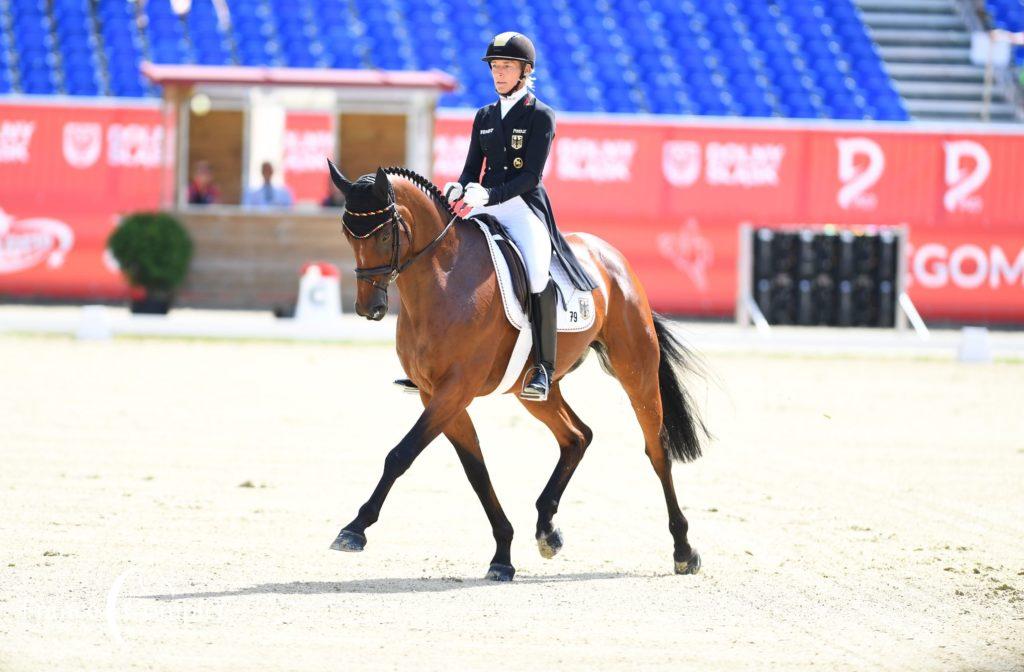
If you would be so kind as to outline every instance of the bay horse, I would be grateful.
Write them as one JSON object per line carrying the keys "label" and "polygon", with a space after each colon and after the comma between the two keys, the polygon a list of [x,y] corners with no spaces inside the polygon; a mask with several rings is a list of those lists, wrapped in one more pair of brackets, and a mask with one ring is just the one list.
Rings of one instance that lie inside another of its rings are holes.
{"label": "bay horse", "polygon": [[[441,433],[450,440],[492,527],[496,550],[485,578],[508,582],[514,575],[510,552],[513,530],[492,487],[476,432],[467,409],[474,398],[494,392],[505,372],[518,333],[505,317],[494,268],[483,232],[473,223],[461,218],[432,182],[408,169],[385,167],[350,183],[329,159],[330,179],[346,197],[342,231],[354,250],[358,283],[356,313],[371,320],[380,320],[387,311],[387,287],[395,281],[401,293],[395,347],[405,373],[417,386],[425,409],[413,426],[385,458],[383,476],[354,519],[340,531],[331,549],[352,552],[364,550],[366,528],[376,522],[389,490],[423,450]],[[555,373],[547,401],[521,401],[528,412],[547,426],[556,438],[561,457],[536,503],[538,513],[536,537],[541,556],[552,558],[562,547],[563,537],[553,524],[561,496],[593,438],[592,430],[579,418],[560,393],[559,380],[581,364],[591,349],[595,351],[604,370],[619,381],[629,398],[643,433],[646,453],[661,483],[667,505],[676,574],[694,574],[700,569],[700,556],[687,540],[688,524],[676,499],[670,462],[696,460],[708,433],[681,381],[681,371],[692,370],[690,353],[671,333],[665,319],[651,311],[644,289],[622,254],[599,238],[584,233],[566,236],[577,258],[597,275],[594,299],[595,321],[588,331],[558,334]],[[510,389],[518,390],[530,362]]]}

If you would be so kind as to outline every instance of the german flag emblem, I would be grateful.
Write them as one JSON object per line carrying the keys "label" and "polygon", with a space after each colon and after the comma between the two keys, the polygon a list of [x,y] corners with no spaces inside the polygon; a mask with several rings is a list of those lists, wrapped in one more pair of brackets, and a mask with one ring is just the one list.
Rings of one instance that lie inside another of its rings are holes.
{"label": "german flag emblem", "polygon": [[511,147],[514,149],[521,149],[523,145],[523,135],[511,135]]}

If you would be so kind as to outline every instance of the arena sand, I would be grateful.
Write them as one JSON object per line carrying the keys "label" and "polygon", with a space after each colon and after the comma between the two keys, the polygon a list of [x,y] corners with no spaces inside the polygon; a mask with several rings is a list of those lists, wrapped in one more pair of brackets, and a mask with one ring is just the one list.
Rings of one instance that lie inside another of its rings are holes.
{"label": "arena sand", "polygon": [[697,577],[674,576],[664,502],[624,393],[592,360],[562,384],[567,398],[596,436],[555,518],[567,542],[558,558],[543,561],[533,543],[534,503],[557,458],[553,438],[510,397],[475,401],[471,409],[498,494],[515,529],[516,582],[499,586],[482,580],[494,545],[482,511],[447,441],[437,440],[396,485],[362,555],[340,554],[327,547],[372,490],[387,452],[417,418],[420,402],[389,385],[400,371],[391,346],[141,340],[83,343],[65,339],[6,336],[0,347],[0,670],[625,669],[760,670],[1024,670],[1024,364],[970,366],[941,361],[886,358],[809,358],[722,352],[706,355],[715,381],[691,386],[717,438],[698,463],[675,466],[676,485],[705,567]]}

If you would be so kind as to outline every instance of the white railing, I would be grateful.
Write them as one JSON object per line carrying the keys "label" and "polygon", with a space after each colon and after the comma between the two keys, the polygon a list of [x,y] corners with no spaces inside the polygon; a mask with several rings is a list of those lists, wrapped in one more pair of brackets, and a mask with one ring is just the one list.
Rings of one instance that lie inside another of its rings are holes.
{"label": "white railing", "polygon": [[[977,32],[972,35],[972,61],[977,62],[983,59],[985,67],[982,116],[982,120],[986,122],[990,120],[990,108],[993,88],[995,81],[995,67],[1006,69],[1012,64],[1012,57],[1013,47],[1024,45],[1024,32],[1013,32],[997,29],[995,30]],[[1021,115],[1019,107],[1019,96],[1015,95],[1015,99],[1018,119]]]}

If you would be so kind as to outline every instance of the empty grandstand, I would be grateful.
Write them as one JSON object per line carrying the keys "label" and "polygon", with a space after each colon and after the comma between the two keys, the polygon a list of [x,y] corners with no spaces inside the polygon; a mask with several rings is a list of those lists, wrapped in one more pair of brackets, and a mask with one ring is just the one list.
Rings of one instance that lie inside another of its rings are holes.
{"label": "empty grandstand", "polygon": [[[951,0],[908,0],[893,3],[861,0],[862,8],[847,0],[730,0],[722,3],[687,0],[569,0],[510,2],[447,0],[230,0],[219,9],[211,0],[194,0],[175,10],[168,0],[0,0],[0,93],[138,97],[157,94],[139,75],[140,62],[328,68],[441,69],[456,75],[464,86],[441,101],[444,107],[475,107],[490,98],[488,74],[479,64],[479,49],[492,35],[512,25],[534,37],[541,56],[537,93],[559,109],[582,112],[687,114],[731,116],[903,120],[915,111],[903,101],[923,89],[916,76],[946,67],[952,77],[967,77],[966,92],[977,94],[982,68],[967,64],[964,27]],[[1024,30],[1024,7],[1019,0],[988,0],[988,12],[995,27]],[[896,61],[891,74],[882,57]]]}

